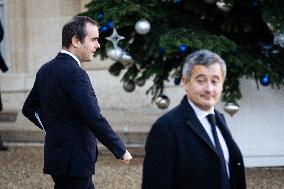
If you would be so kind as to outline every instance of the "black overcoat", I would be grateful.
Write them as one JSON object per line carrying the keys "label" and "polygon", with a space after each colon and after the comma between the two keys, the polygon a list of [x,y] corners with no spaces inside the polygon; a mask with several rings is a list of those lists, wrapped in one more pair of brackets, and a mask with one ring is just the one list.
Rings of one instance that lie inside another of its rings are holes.
{"label": "black overcoat", "polygon": [[[152,128],[148,136],[146,144],[142,186],[143,189],[220,189],[220,164],[219,158],[209,137],[197,117],[194,111],[188,102],[185,96],[180,104],[175,108],[158,119]],[[230,180],[232,189],[246,189],[244,167],[242,155],[237,145],[233,139],[228,129],[224,118],[222,114],[215,110],[217,123],[227,144],[230,158]]]}

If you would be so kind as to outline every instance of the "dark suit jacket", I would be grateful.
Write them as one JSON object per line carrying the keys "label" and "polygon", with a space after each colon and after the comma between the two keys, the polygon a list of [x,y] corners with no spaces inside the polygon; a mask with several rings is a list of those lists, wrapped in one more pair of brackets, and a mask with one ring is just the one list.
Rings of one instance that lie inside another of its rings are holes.
{"label": "dark suit jacket", "polygon": [[[180,105],[175,108],[161,117],[157,121],[153,126],[148,136],[146,144],[146,153],[144,162],[142,188],[145,189],[220,189],[220,169],[219,158],[209,137],[197,117],[194,111],[188,102],[185,96]],[[242,189],[246,188],[245,180],[244,165],[241,153],[237,145],[234,141],[227,127],[224,117],[217,110],[215,112],[217,123],[227,144],[230,157],[230,180],[232,189]]]}
{"label": "dark suit jacket", "polygon": [[[0,69],[4,72],[8,71],[8,69],[7,65],[6,65],[1,53],[0,51]],[[3,40],[4,36],[4,30],[2,26],[1,21],[0,22],[0,42]]]}
{"label": "dark suit jacket", "polygon": [[[4,72],[8,71],[8,67],[7,67],[3,58],[2,59],[1,51],[0,54],[0,69]],[[2,107],[1,92],[0,90],[0,111],[2,111],[3,107]],[[1,31],[0,34],[1,36]]]}
{"label": "dark suit jacket", "polygon": [[73,58],[67,54],[59,53],[55,58],[41,67],[36,76],[36,79],[33,87],[24,104],[22,112],[26,117],[36,125],[40,127],[38,122],[34,115],[34,111],[38,112],[46,131],[44,151],[44,173],[52,175],[58,175],[69,174],[72,176],[84,177],[94,174],[95,164],[97,156],[97,151],[96,138],[101,142],[118,158],[122,158],[126,151],[125,146],[113,130],[105,118],[101,115],[96,96],[87,73],[83,70]]}
{"label": "dark suit jacket", "polygon": [[[1,53],[0,51],[0,69],[4,72],[8,71],[8,69],[7,65],[6,65]],[[1,22],[0,23],[0,42],[2,41],[4,36],[4,32]],[[0,111],[2,111],[2,105],[1,96],[1,92],[0,94]]]}

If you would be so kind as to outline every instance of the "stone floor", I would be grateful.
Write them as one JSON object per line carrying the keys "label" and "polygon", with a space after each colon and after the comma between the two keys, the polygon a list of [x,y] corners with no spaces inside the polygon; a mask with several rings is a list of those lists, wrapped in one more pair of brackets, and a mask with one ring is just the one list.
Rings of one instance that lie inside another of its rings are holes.
{"label": "stone floor", "polygon": [[[10,147],[8,151],[0,151],[0,189],[49,189],[54,187],[50,177],[42,173],[43,150],[42,146],[26,147],[28,146],[22,146],[18,147]],[[93,179],[97,189],[136,189],[140,188],[141,182],[141,178],[143,157],[134,157],[133,161],[128,165],[122,165],[120,161],[109,155],[104,154],[99,157],[97,164],[96,175]],[[280,167],[276,168],[251,168],[246,170],[248,189],[284,189],[284,167]]]}

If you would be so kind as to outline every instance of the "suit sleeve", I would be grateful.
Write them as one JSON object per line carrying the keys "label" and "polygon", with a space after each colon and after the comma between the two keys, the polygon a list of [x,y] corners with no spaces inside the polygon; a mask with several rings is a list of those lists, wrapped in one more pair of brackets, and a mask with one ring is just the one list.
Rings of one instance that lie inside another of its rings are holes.
{"label": "suit sleeve", "polygon": [[[0,54],[0,69],[4,72],[8,71],[8,67],[7,67],[3,58],[1,54],[1,51]],[[0,23],[0,43],[2,41],[4,36],[4,32],[1,22]]]}
{"label": "suit sleeve", "polygon": [[122,158],[126,151],[126,149],[123,143],[113,130],[106,119],[102,116],[100,110],[95,93],[93,89],[89,78],[87,74],[84,70],[77,69],[68,76],[69,79],[66,84],[67,88],[67,93],[70,95],[72,103],[79,115],[84,121],[88,125],[89,129],[93,132],[97,139],[103,144],[114,154],[116,158],[122,159]]}
{"label": "suit sleeve", "polygon": [[8,69],[7,65],[6,65],[4,60],[1,54],[1,51],[0,53],[0,69],[4,72],[8,71]]}
{"label": "suit sleeve", "polygon": [[170,130],[166,128],[167,124],[164,122],[159,121],[154,124],[149,134],[146,142],[145,151],[145,157],[144,161],[143,170],[142,189],[169,189],[173,188],[174,169],[176,160],[176,153],[174,139]]}
{"label": "suit sleeve", "polygon": [[29,94],[25,102],[24,103],[22,110],[23,115],[26,117],[37,126],[41,129],[42,129],[38,121],[35,116],[35,113],[36,111],[43,122],[42,117],[43,119],[43,117],[41,113],[40,102],[38,92],[38,79],[36,76],[36,79],[30,93]]}

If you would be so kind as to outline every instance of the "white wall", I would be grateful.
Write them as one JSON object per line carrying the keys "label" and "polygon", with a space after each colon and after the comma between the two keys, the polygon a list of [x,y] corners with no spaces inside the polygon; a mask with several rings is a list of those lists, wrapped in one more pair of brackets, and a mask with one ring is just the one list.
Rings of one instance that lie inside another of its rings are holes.
{"label": "white wall", "polygon": [[257,90],[256,85],[254,81],[243,80],[241,83],[241,88],[243,95],[243,97],[240,102],[240,111],[234,117],[226,116],[228,122],[233,135],[238,142],[242,150],[245,157],[245,162],[247,166],[265,166],[284,165],[284,88],[279,90],[275,89],[273,90],[269,87],[260,86],[260,90]]}

